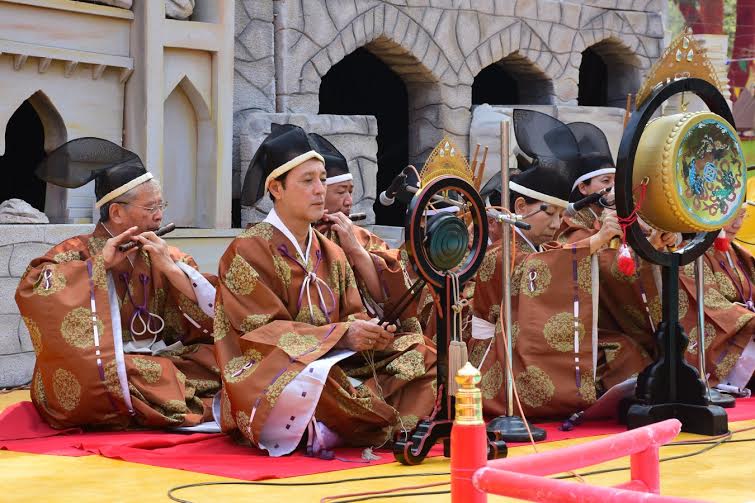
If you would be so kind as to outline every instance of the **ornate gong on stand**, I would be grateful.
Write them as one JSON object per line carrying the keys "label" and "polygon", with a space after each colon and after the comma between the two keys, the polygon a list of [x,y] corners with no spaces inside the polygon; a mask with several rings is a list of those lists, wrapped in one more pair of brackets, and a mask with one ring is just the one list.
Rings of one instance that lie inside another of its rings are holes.
{"label": "ornate gong on stand", "polygon": [[[402,464],[413,465],[422,462],[432,447],[439,441],[443,440],[445,457],[450,457],[450,437],[454,414],[454,398],[449,392],[449,354],[448,348],[450,340],[461,340],[461,326],[454,323],[454,292],[458,292],[468,280],[472,278],[483,260],[488,240],[487,216],[484,203],[476,190],[468,181],[456,176],[440,176],[435,178],[415,194],[408,207],[405,228],[407,239],[407,250],[421,283],[432,289],[439,302],[436,306],[437,336],[437,383],[438,397],[435,410],[430,416],[420,421],[411,435],[406,435],[394,443],[394,456]],[[466,221],[451,212],[437,211],[430,217],[427,212],[438,203],[454,206],[469,213],[473,230],[471,244]],[[508,452],[505,442],[488,438],[488,458],[504,457]]]}
{"label": "ornate gong on stand", "polygon": [[[637,182],[638,157],[650,158],[655,165],[644,173],[655,193],[663,191],[664,197],[658,198],[657,211],[663,212],[663,206],[668,205],[663,215],[657,214],[657,221],[678,222],[702,219],[702,211],[696,212],[688,197],[701,199],[704,189],[697,173],[702,172],[706,182],[721,180],[731,190],[733,171],[716,173],[718,159],[708,160],[697,155],[689,162],[676,158],[679,153],[690,151],[684,141],[706,141],[704,131],[690,135],[689,131],[706,127],[714,133],[725,132],[731,136],[732,114],[724,98],[715,86],[702,79],[684,78],[663,85],[632,115],[622,139],[618,155],[616,181],[617,211],[620,217],[627,218],[633,213],[635,205],[633,189]],[[718,435],[728,431],[727,413],[720,406],[707,404],[705,385],[697,370],[683,359],[689,341],[679,322],[679,267],[693,262],[711,246],[720,228],[727,223],[723,217],[708,215],[710,222],[701,222],[697,232],[682,249],[671,252],[656,250],[645,237],[638,222],[634,221],[627,229],[627,240],[640,257],[662,267],[662,320],[656,332],[659,349],[659,358],[638,375],[636,395],[627,412],[627,427],[634,428],[671,418],[677,418],[682,422],[684,431],[707,435]],[[642,149],[641,140],[653,116],[663,103],[673,96],[685,92],[693,93],[702,99],[714,116],[693,124],[693,114],[685,114],[671,129],[665,145],[648,155]],[[653,225],[653,215],[641,211],[642,215]],[[686,133],[676,144],[672,136]],[[674,199],[681,201],[676,209],[671,207]],[[706,165],[704,171],[695,166],[695,162]],[[732,209],[720,198],[721,207]],[[656,225],[664,230],[679,230]],[[682,188],[692,186],[691,192]]]}

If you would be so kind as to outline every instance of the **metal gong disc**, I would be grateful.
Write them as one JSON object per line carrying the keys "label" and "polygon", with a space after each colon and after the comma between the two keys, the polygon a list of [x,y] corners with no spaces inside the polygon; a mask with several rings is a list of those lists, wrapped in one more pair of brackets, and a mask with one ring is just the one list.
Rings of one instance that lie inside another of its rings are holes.
{"label": "metal gong disc", "polygon": [[450,270],[459,265],[468,251],[469,237],[467,228],[463,221],[454,215],[440,213],[429,218],[426,234],[427,238],[425,245],[429,259],[435,268],[446,271]]}

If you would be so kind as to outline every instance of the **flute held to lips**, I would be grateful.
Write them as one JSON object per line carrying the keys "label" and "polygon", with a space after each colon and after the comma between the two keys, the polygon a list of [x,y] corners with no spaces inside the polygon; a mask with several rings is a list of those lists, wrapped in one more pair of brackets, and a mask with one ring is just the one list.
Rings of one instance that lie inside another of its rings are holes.
{"label": "flute held to lips", "polygon": [[[353,222],[364,220],[366,219],[366,213],[360,212],[358,213],[352,213],[348,215],[349,219]],[[320,220],[314,225],[320,225],[322,224],[329,223],[322,220]]]}
{"label": "flute held to lips", "polygon": [[[173,231],[176,227],[174,223],[169,223],[169,224],[154,231],[157,236],[162,236]],[[118,248],[120,252],[125,252],[139,245],[138,242],[133,241],[122,245],[121,244]]]}

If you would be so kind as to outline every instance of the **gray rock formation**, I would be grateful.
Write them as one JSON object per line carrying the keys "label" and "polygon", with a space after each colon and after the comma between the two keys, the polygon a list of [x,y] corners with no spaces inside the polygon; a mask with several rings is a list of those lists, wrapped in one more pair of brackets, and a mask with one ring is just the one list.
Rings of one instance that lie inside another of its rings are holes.
{"label": "gray rock formation", "polygon": [[165,10],[167,18],[182,20],[189,19],[193,12],[195,5],[195,0],[165,0]]}
{"label": "gray rock formation", "polygon": [[20,199],[10,199],[0,203],[0,224],[13,224],[36,223],[49,223],[48,217],[43,213],[33,207],[28,203]]}

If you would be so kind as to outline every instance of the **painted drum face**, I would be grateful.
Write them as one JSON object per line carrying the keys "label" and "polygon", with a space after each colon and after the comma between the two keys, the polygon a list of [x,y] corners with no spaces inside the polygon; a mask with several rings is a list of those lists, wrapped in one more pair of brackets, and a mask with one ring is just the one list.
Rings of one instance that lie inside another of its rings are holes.
{"label": "painted drum face", "polygon": [[705,230],[723,227],[734,217],[742,204],[745,193],[746,168],[739,140],[727,124],[718,119],[704,119],[691,126],[682,139],[677,152],[675,173],[677,192],[683,207],[687,209],[688,217]]}
{"label": "painted drum face", "polygon": [[708,232],[719,229],[735,218],[744,201],[746,188],[746,164],[739,139],[734,130],[724,118],[709,112],[694,112],[661,117],[649,123],[639,142],[633,174],[634,185],[640,184],[644,179],[648,180],[646,199],[640,209],[641,217],[655,227],[666,231],[679,232]]}

